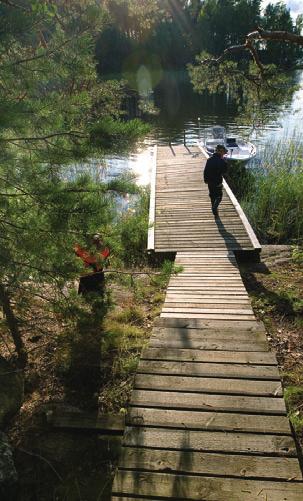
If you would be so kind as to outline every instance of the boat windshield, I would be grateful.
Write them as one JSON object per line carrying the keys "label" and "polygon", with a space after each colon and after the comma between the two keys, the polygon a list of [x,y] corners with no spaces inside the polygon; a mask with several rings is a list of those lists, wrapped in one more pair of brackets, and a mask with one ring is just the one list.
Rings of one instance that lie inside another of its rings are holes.
{"label": "boat windshield", "polygon": [[223,142],[225,142],[226,135],[225,128],[221,126],[216,126],[206,129],[206,138],[209,139],[213,139],[220,140]]}

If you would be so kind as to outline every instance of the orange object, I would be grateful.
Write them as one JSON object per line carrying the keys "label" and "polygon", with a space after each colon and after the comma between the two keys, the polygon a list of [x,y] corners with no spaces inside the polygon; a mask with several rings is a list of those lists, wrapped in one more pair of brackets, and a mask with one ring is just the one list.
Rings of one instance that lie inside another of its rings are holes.
{"label": "orange object", "polygon": [[108,258],[110,254],[110,250],[106,247],[100,252],[99,252],[95,255],[91,254],[86,250],[82,248],[81,247],[80,245],[76,244],[74,248],[76,255],[81,258],[83,262],[85,267],[91,267],[96,271],[102,271],[103,267],[100,264],[100,260],[103,261]]}

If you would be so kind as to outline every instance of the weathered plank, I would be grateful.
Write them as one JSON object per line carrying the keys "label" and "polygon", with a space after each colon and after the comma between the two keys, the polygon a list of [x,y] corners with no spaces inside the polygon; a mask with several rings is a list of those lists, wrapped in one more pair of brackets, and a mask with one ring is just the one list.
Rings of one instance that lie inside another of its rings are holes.
{"label": "weathered plank", "polygon": [[201,350],[187,349],[160,349],[148,347],[141,353],[141,359],[150,360],[182,361],[196,362],[221,363],[253,364],[262,365],[277,365],[276,356],[271,352],[244,352]]}
{"label": "weathered plank", "polygon": [[278,370],[276,366],[255,365],[214,363],[186,362],[165,361],[141,360],[138,367],[138,372],[143,373],[187,375],[210,377],[225,377],[267,380],[278,380],[280,379]]}
{"label": "weathered plank", "polygon": [[189,313],[179,312],[165,312],[161,313],[161,318],[174,318],[203,319],[208,320],[206,319],[220,320],[224,321],[229,320],[249,320],[253,317],[252,316],[244,315],[231,315],[215,314],[207,313],[209,314],[197,313],[193,313],[187,312]]}
{"label": "weathered plank", "polygon": [[247,309],[233,308],[228,307],[226,308],[204,308],[200,306],[196,308],[193,304],[189,305],[179,305],[176,307],[170,307],[165,304],[162,309],[162,313],[187,313],[188,311],[191,313],[211,313],[212,315],[216,314],[220,316],[224,314],[224,316],[229,315],[240,315],[244,317],[248,317],[247,320],[250,320],[250,317],[254,317],[254,314],[251,308]]}
{"label": "weathered plank", "polygon": [[207,338],[204,340],[182,338],[176,339],[172,338],[160,338],[152,337],[148,346],[155,348],[184,349],[211,350],[228,351],[263,352],[268,350],[268,345],[267,340],[254,342],[252,341],[239,341],[231,339],[223,338],[215,340],[208,340]]}
{"label": "weathered plank", "polygon": [[272,479],[287,480],[291,479],[300,480],[302,479],[301,471],[297,460],[292,458],[287,459],[275,457],[270,457],[221,454],[201,452],[175,451],[166,451],[127,447],[122,452],[119,462],[119,468],[128,469],[170,473],[185,473],[246,478]]}
{"label": "weathered plank", "polygon": [[282,387],[280,382],[274,381],[266,381],[239,379],[208,378],[189,376],[174,376],[168,375],[162,376],[150,374],[137,374],[135,380],[134,387],[137,389],[145,389],[175,391],[184,392],[207,393],[223,394],[265,396],[278,397],[282,397]]}
{"label": "weathered plank", "polygon": [[292,457],[296,457],[296,448],[292,437],[279,435],[228,432],[214,431],[196,431],[155,428],[144,428],[130,427],[125,430],[124,441],[125,445],[130,446],[156,448],[176,450],[208,451],[237,453],[258,454]]}
{"label": "weathered plank", "polygon": [[183,297],[179,294],[175,294],[168,291],[166,295],[166,300],[169,302],[180,303],[184,302],[185,303],[189,302],[192,303],[214,305],[218,304],[225,305],[233,304],[242,306],[241,305],[245,306],[250,305],[248,298],[244,296],[240,298],[236,296],[232,297],[221,295],[221,297],[216,294],[209,294],[205,296],[197,294],[187,293]]}
{"label": "weathered plank", "polygon": [[177,294],[167,293],[165,302],[166,306],[172,305],[172,304],[176,306],[182,304],[186,305],[188,304],[192,304],[192,306],[197,307],[205,305],[206,307],[211,308],[213,307],[218,308],[220,304],[224,310],[224,306],[231,307],[235,308],[235,307],[243,309],[248,307],[250,304],[247,298],[241,299],[236,297],[232,298],[218,298],[209,296],[205,298],[206,297],[189,294],[184,295],[183,297]]}
{"label": "weathered plank", "polygon": [[228,412],[228,413],[213,411],[198,411],[174,409],[148,408],[137,407],[130,407],[127,417],[127,424],[131,426],[141,426],[157,428],[171,428],[188,430],[225,431],[269,434],[284,435],[291,435],[291,432],[288,419],[284,416],[272,415],[245,414]]}
{"label": "weathered plank", "polygon": [[167,319],[157,317],[154,322],[154,325],[160,327],[177,327],[181,328],[202,329],[224,329],[224,331],[244,330],[254,332],[265,332],[264,326],[261,322],[255,321],[246,322],[244,321],[232,321],[227,324],[222,325],[222,322],[209,321],[205,321],[197,319],[179,319],[175,318]]}
{"label": "weathered plank", "polygon": [[[182,339],[206,341],[210,341],[219,339],[229,341],[233,340],[238,341],[252,341],[250,342],[266,341],[266,333],[260,330],[261,331],[242,328],[236,329],[228,329],[229,323],[212,329],[208,325],[204,328],[184,327],[154,327],[152,333],[152,337],[164,338],[166,339],[170,337],[177,339]],[[183,320],[183,324],[187,320]]]}
{"label": "weathered plank", "polygon": [[225,478],[178,475],[148,472],[141,472],[119,471],[116,475],[113,487],[113,494],[118,495],[112,498],[112,501],[127,500],[124,496],[119,495],[120,493],[139,496],[149,496],[144,499],[155,499],[155,497],[160,497],[166,499],[201,501],[254,501],[258,500],[263,501],[302,501],[303,495],[303,486],[301,482],[287,482]]}
{"label": "weathered plank", "polygon": [[233,412],[269,414],[286,415],[285,404],[283,398],[266,397],[252,396],[212,394],[178,392],[172,391],[163,391],[143,390],[139,389],[132,392],[132,405],[138,405],[142,407],[156,407],[176,409],[179,408],[197,410],[208,410],[213,409],[217,411],[228,412]]}

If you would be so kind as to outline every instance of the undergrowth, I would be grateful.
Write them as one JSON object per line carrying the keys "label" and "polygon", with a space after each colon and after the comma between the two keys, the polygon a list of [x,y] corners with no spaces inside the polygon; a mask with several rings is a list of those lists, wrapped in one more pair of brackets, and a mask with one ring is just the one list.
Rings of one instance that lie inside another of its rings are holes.
{"label": "undergrowth", "polygon": [[302,244],[303,240],[303,146],[301,139],[293,136],[290,140],[286,138],[275,144],[269,143],[265,147],[261,166],[251,168],[247,167],[231,166],[229,170],[230,178],[230,183],[241,202],[242,207],[262,243],[287,243]]}

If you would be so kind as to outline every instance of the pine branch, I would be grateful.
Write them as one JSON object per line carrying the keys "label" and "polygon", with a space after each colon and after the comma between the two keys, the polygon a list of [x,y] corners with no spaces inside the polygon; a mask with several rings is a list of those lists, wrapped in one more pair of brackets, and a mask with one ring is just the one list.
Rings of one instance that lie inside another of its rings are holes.
{"label": "pine branch", "polygon": [[27,141],[33,142],[36,141],[41,141],[46,140],[53,137],[67,136],[81,139],[85,139],[89,136],[85,135],[78,131],[69,131],[67,132],[58,132],[50,134],[45,136],[27,137],[4,138],[0,138],[0,141],[5,142]]}
{"label": "pine branch", "polygon": [[14,66],[41,59],[47,57],[51,56],[62,50],[65,46],[66,45],[72,41],[73,41],[74,37],[73,38],[65,40],[61,45],[54,48],[50,50],[47,50],[42,54],[37,55],[17,60],[10,63],[2,66],[4,68],[8,68]]}
{"label": "pine branch", "polygon": [[288,42],[296,44],[303,46],[303,36],[295,34],[290,32],[284,31],[266,31],[259,27],[255,30],[247,35],[246,39],[251,40],[262,40],[281,41]]}
{"label": "pine branch", "polygon": [[26,12],[30,12],[30,10],[23,6],[15,3],[10,0],[0,0],[0,4],[1,3],[10,7],[11,7],[22,10]]}
{"label": "pine branch", "polygon": [[202,64],[219,64],[231,53],[243,51],[249,51],[260,70],[261,74],[266,70],[261,62],[256,48],[253,42],[262,40],[279,41],[289,42],[303,46],[303,36],[288,32],[284,31],[266,31],[258,27],[257,30],[247,34],[245,43],[241,45],[237,45],[231,46],[225,49],[221,55],[217,58],[206,59],[202,61]]}

